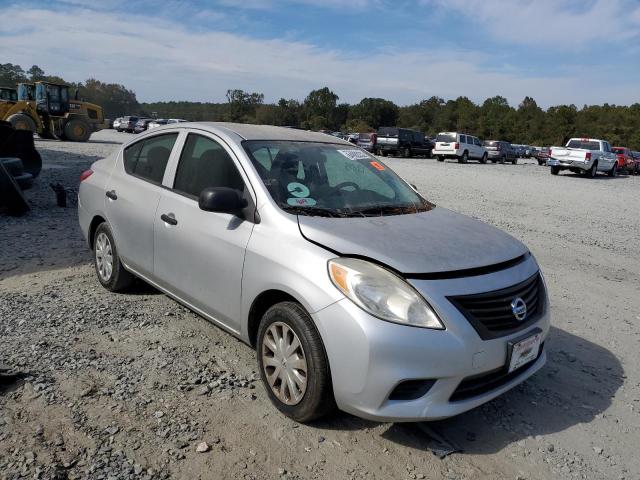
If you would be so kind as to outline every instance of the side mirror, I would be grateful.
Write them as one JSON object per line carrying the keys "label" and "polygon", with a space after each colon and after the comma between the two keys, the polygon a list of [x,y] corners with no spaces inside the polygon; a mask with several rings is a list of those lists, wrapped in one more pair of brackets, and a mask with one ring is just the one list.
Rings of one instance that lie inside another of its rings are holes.
{"label": "side mirror", "polygon": [[224,213],[239,214],[242,209],[248,206],[247,200],[242,196],[242,192],[231,188],[223,187],[207,187],[200,193],[199,200],[199,209],[206,211]]}

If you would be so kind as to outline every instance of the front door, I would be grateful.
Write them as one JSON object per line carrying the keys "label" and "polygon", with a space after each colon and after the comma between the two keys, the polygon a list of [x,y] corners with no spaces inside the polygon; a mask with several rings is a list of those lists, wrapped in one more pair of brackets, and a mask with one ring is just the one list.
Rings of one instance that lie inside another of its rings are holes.
{"label": "front door", "polygon": [[120,255],[126,265],[144,275],[151,275],[153,271],[153,233],[155,213],[163,190],[161,186],[169,158],[178,136],[177,131],[151,137],[133,144],[125,149],[106,185],[105,211]]}
{"label": "front door", "polygon": [[240,330],[241,283],[245,252],[254,224],[235,215],[225,213],[209,212],[199,209],[198,198],[201,191],[208,187],[225,187],[237,189],[248,195],[247,184],[234,160],[232,154],[223,143],[212,136],[196,133],[189,133],[179,158],[171,188],[163,191],[155,217],[154,263],[154,278],[162,286],[202,312],[235,332]]}

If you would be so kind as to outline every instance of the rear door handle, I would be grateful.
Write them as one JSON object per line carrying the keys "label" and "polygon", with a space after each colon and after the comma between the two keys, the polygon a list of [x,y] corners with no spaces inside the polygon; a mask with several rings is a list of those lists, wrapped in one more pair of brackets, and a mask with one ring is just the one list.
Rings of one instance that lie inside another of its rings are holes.
{"label": "rear door handle", "polygon": [[112,200],[117,200],[118,197],[117,196],[116,192],[113,190],[106,192],[106,196]]}
{"label": "rear door handle", "polygon": [[175,225],[174,226],[178,224],[178,222],[172,214],[166,215],[168,214],[162,214],[160,218],[165,222],[171,225]]}

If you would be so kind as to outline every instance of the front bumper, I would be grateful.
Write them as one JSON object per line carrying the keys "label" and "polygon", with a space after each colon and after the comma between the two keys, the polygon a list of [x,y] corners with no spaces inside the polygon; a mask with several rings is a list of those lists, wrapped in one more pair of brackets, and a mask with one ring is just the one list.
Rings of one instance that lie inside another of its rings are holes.
{"label": "front bumper", "polygon": [[[517,281],[519,276],[532,275],[537,267],[534,260],[502,272],[465,279],[412,282],[423,294],[445,324],[447,330],[435,330],[411,327],[383,321],[368,314],[346,298],[317,312],[313,316],[323,338],[331,369],[335,398],[339,408],[357,416],[378,421],[412,421],[435,420],[456,415],[476,407],[500,395],[523,381],[542,367],[547,359],[545,351],[520,374],[509,378],[497,387],[463,400],[451,401],[451,396],[463,380],[507,367],[508,342],[538,328],[543,331],[543,343],[550,329],[548,300],[542,315],[537,322],[514,334],[490,340],[482,340],[469,323],[443,295],[474,293],[507,286]],[[422,397],[412,400],[392,400],[388,398],[397,385],[407,380],[426,380],[435,380],[433,386]],[[425,296],[425,283],[438,284]]]}

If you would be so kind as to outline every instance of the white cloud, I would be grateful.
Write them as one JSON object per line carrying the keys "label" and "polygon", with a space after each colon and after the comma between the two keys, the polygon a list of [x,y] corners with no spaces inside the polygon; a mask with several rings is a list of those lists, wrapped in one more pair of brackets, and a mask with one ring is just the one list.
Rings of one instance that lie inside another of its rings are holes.
{"label": "white cloud", "polygon": [[480,28],[488,31],[496,38],[519,44],[552,46],[554,48],[573,50],[587,47],[601,43],[624,43],[633,40],[640,41],[640,4],[635,0],[420,0],[423,5],[440,7],[444,10],[452,10],[476,22]]}
{"label": "white cloud", "polygon": [[542,105],[557,103],[627,103],[638,95],[634,85],[613,90],[600,78],[594,78],[592,69],[587,65],[590,76],[586,77],[579,70],[563,76],[525,76],[514,68],[506,67],[499,70],[484,68],[488,57],[478,52],[462,52],[450,50],[408,51],[401,53],[386,51],[361,55],[327,49],[308,43],[276,39],[263,40],[217,31],[204,32],[187,29],[178,24],[156,18],[76,9],[71,22],[68,14],[44,9],[28,9],[20,7],[5,12],[12,21],[0,24],[5,61],[20,64],[27,69],[32,63],[72,81],[81,81],[91,76],[107,82],[121,83],[137,92],[141,101],[172,100],[222,101],[227,88],[238,88],[265,93],[267,100],[276,100],[281,97],[302,99],[313,88],[329,86],[341,97],[341,101],[356,102],[366,96],[380,96],[401,103],[410,103],[435,95],[451,98],[464,95],[478,101],[500,93],[516,104],[526,95],[534,96]]}

